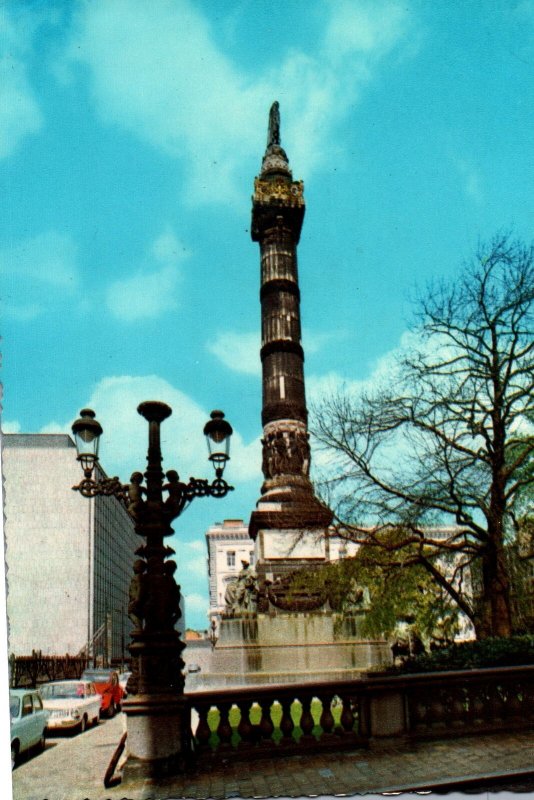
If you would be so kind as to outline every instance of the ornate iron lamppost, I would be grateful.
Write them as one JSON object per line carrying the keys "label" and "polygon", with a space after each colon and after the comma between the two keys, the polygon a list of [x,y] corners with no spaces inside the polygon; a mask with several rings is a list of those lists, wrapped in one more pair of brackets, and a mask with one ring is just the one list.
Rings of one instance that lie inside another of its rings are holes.
{"label": "ornate iron lamppost", "polygon": [[146,540],[135,552],[140,557],[134,564],[134,574],[130,586],[129,616],[134,625],[130,650],[132,658],[132,675],[128,684],[128,698],[122,706],[127,716],[128,740],[128,760],[123,775],[164,775],[182,768],[189,754],[190,722],[185,708],[182,652],[185,646],[174,626],[180,615],[180,588],[173,579],[177,564],[167,558],[175,552],[163,540],[174,533],[171,521],[179,516],[194,498],[208,496],[222,498],[233,489],[222,477],[229,454],[229,445],[232,429],[221,411],[213,411],[204,429],[215,474],[214,480],[191,478],[187,484],[180,481],[178,473],[172,469],[163,474],[160,441],[160,425],[173,412],[168,405],[155,401],[140,403],[137,410],[149,423],[149,439],[146,472],[133,472],[129,484],[123,485],[117,477],[94,479],[93,472],[98,460],[98,446],[102,428],[91,409],[83,409],[72,427],[84,476],[74,490],[89,498],[98,495],[114,495],[124,503],[135,524],[135,531]]}

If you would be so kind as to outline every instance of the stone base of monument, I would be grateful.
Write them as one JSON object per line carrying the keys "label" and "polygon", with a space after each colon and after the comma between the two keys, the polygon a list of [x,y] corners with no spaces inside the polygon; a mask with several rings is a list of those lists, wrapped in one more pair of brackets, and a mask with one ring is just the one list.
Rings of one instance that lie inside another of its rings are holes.
{"label": "stone base of monument", "polygon": [[261,614],[222,619],[216,647],[208,654],[207,650],[199,672],[188,676],[186,691],[233,687],[320,681],[337,681],[356,678],[373,667],[391,664],[392,660],[390,646],[386,641],[365,639],[359,634],[363,614],[344,615],[331,611],[294,613],[279,611],[275,614]]}
{"label": "stone base of monument", "polygon": [[184,769],[190,755],[189,747],[190,739],[190,712],[182,696],[161,694],[163,695],[133,695],[123,702],[122,708],[126,715],[128,757],[123,770],[123,782],[133,781],[139,778],[162,777],[174,774]]}

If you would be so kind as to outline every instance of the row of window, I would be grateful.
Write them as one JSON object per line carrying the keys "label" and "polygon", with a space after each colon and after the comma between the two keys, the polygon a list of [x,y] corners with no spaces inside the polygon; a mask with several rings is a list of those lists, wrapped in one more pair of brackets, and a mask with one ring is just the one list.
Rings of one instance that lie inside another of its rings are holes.
{"label": "row of window", "polygon": [[[236,567],[236,551],[227,551],[226,555],[227,557],[227,567]],[[252,565],[254,564],[254,551],[249,551],[249,564]]]}

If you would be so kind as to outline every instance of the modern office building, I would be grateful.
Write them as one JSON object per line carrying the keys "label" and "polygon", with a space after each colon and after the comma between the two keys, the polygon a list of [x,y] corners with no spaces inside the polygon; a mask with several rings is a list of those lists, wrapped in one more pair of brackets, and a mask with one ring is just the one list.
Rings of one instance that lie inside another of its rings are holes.
{"label": "modern office building", "polygon": [[29,655],[35,650],[47,655],[75,655],[86,650],[100,662],[127,657],[131,624],[127,616],[129,587],[135,550],[141,543],[125,507],[116,497],[85,498],[71,489],[82,477],[74,443],[69,435],[43,434],[7,434],[2,437],[4,490],[4,525],[7,591],[8,637],[8,654]]}

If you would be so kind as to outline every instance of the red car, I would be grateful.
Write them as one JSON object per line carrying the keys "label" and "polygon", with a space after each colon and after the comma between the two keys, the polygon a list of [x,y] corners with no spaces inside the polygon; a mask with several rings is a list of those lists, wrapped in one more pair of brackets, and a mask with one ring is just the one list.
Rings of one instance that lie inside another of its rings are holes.
{"label": "red car", "polygon": [[102,700],[101,709],[101,713],[110,718],[114,716],[116,712],[121,710],[121,706],[124,694],[124,691],[120,685],[118,673],[113,669],[99,669],[85,670],[81,679],[93,682],[97,691],[101,696]]}

